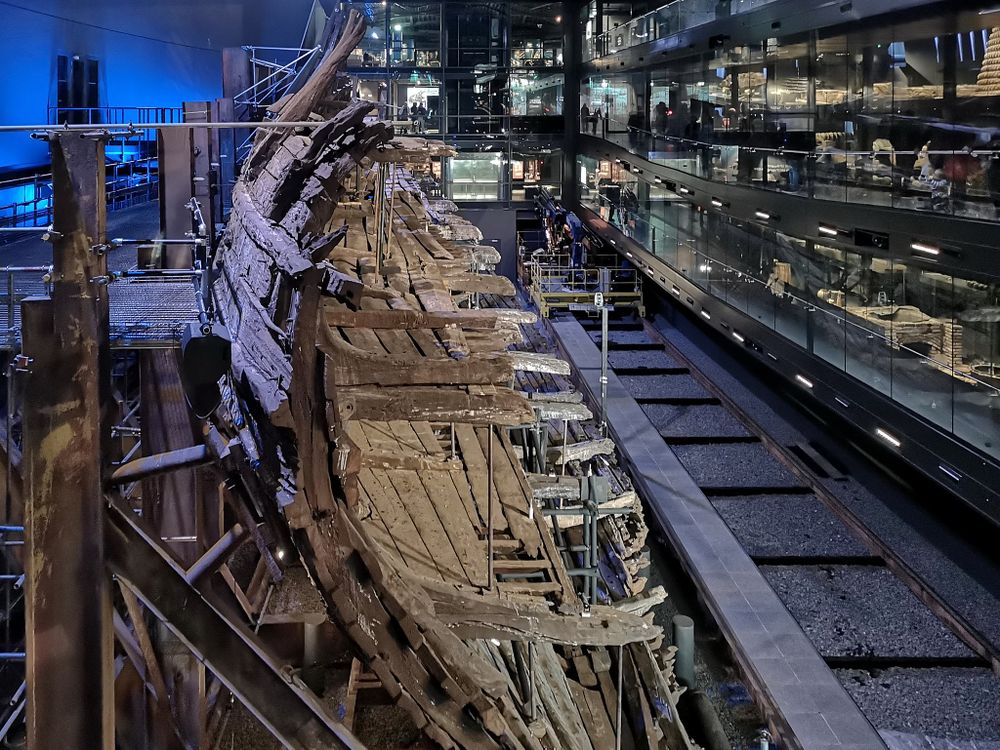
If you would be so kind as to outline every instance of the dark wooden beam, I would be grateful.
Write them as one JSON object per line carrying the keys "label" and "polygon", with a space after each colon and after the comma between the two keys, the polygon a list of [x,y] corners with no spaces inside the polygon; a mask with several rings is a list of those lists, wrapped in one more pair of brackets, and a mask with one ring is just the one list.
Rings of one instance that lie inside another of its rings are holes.
{"label": "dark wooden beam", "polygon": [[104,256],[93,250],[93,240],[103,232],[103,142],[75,134],[51,135],[54,214],[53,297],[26,299],[22,306],[23,352],[30,360],[25,381],[24,414],[24,472],[26,493],[27,737],[31,748],[114,748],[113,635],[109,582],[104,570],[102,460],[103,431],[101,359],[100,317],[107,312],[103,286],[93,281],[107,270]]}
{"label": "dark wooden beam", "polygon": [[[141,526],[133,513],[114,506],[107,513],[108,567],[175,636],[233,692],[256,718],[286,747],[307,750],[346,748],[362,750],[364,746],[341,724],[328,715],[318,699],[286,675],[283,667],[268,654],[261,641],[246,627],[235,622],[213,606],[199,590],[186,581],[184,569],[173,560],[156,538]],[[89,745],[48,745],[40,747],[93,747]]]}

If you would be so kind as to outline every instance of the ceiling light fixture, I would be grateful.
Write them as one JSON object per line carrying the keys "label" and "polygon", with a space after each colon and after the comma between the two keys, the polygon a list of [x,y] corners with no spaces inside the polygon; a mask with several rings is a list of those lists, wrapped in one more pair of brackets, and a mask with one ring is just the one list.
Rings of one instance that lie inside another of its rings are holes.
{"label": "ceiling light fixture", "polygon": [[948,476],[952,479],[957,482],[961,480],[962,476],[956,471],[944,465],[939,465],[939,469]]}
{"label": "ceiling light fixture", "polygon": [[901,447],[901,441],[881,428],[875,428],[876,435],[886,442],[897,448]]}
{"label": "ceiling light fixture", "polygon": [[912,242],[910,246],[912,250],[934,256],[939,256],[941,251],[938,247],[922,242]]}

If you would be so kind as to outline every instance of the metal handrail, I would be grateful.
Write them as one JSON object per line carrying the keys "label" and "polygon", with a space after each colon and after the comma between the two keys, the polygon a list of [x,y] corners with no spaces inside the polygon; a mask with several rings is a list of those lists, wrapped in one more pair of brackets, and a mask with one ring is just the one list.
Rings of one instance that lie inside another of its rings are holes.
{"label": "metal handrail", "polygon": [[[234,97],[234,104],[252,106],[256,107],[273,103],[285,92],[281,88],[286,82],[290,87],[301,71],[322,48],[317,46],[310,49],[244,47],[243,49],[252,52],[250,61],[253,71],[255,80],[252,85]],[[300,54],[290,62],[283,65],[267,60],[259,59],[256,55],[257,50],[299,52]],[[273,69],[271,73],[260,80],[256,80],[257,66]],[[273,79],[277,79],[261,94],[258,89]]]}
{"label": "metal handrail", "polygon": [[[718,13],[717,6],[709,8],[692,8],[697,4],[708,5],[704,0],[671,0],[671,1],[645,14],[621,23],[602,33],[585,40],[588,61],[635,46],[671,36],[691,28],[709,23],[725,16]],[[728,11],[728,16],[737,15],[749,12],[777,0],[733,0]],[[632,41],[632,34],[619,45],[608,44],[613,35],[624,30],[630,31],[641,27],[647,27],[643,34],[636,34],[636,40]],[[659,17],[669,21],[671,17],[671,13],[677,25],[671,25],[666,33],[659,34],[655,28],[650,28],[652,20]]]}

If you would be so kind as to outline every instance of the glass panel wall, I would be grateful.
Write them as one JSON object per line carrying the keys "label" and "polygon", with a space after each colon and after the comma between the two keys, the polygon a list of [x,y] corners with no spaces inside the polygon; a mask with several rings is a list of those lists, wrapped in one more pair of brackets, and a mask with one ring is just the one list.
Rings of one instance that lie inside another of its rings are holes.
{"label": "glass panel wall", "polygon": [[637,185],[630,169],[610,161],[581,158],[576,162],[582,202],[703,289],[825,361],[908,408],[917,415],[993,457],[1000,457],[1000,277],[960,279],[897,259],[882,258],[830,243],[797,238],[760,224],[736,220],[723,214],[700,212],[680,196],[655,186]]}
{"label": "glass panel wall", "polygon": [[513,152],[511,162],[511,200],[533,200],[539,188],[544,187],[556,198],[561,194],[562,167],[562,154],[561,150],[542,149],[534,152],[525,150]]}
{"label": "glass panel wall", "polygon": [[516,116],[561,115],[563,111],[563,92],[564,76],[560,73],[542,73],[531,71],[520,71],[512,74],[510,80],[510,114]]}
{"label": "glass panel wall", "polygon": [[634,19],[609,13],[604,16],[608,30],[602,34],[592,32],[584,37],[584,59],[589,60],[618,52],[625,49],[668,37],[677,33],[718,19],[751,11],[776,0],[673,0],[656,9]]}
{"label": "glass panel wall", "polygon": [[377,2],[370,3],[350,3],[349,7],[362,14],[369,25],[364,37],[348,59],[348,64],[352,67],[384,67],[387,61],[388,25],[387,3]]}
{"label": "glass panel wall", "polygon": [[506,111],[507,83],[506,77],[492,74],[473,78],[455,79],[446,82],[448,110],[448,132],[455,134],[487,134],[500,135],[506,133]]}
{"label": "glass panel wall", "polygon": [[815,32],[804,36],[762,39],[753,44],[730,44],[672,63],[668,72],[597,76],[582,82],[580,131],[607,138],[648,159],[707,179],[834,201],[870,204],[995,221],[1000,207],[1000,127],[996,120],[1000,87],[1000,30],[994,32],[985,16],[942,13],[937,27],[958,30],[930,37],[926,25],[868,25],[851,33]]}
{"label": "glass panel wall", "polygon": [[441,4],[433,2],[407,3],[393,2],[390,9],[389,30],[390,49],[389,55],[392,66],[425,67],[440,67],[441,63],[440,51],[441,45]]}
{"label": "glass panel wall", "polygon": [[463,153],[446,160],[445,170],[446,194],[450,199],[463,201],[498,201],[502,196],[502,183],[501,178],[506,159],[499,151],[486,153]]}
{"label": "glass panel wall", "polygon": [[445,24],[448,42],[448,53],[447,64],[452,67],[503,66],[507,64],[506,49],[507,45],[506,32],[506,18],[503,11],[504,4],[482,2],[468,2],[455,5],[450,5]]}
{"label": "glass panel wall", "polygon": [[509,4],[511,28],[511,67],[518,68],[559,67],[563,66],[563,31],[562,4],[557,2],[537,3],[514,2]]}

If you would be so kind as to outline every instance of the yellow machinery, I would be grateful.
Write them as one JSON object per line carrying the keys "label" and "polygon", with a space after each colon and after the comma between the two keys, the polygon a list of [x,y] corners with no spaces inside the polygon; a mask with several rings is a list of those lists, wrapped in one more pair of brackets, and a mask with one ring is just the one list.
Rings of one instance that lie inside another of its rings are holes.
{"label": "yellow machinery", "polygon": [[593,305],[594,294],[601,291],[606,302],[617,307],[634,307],[640,316],[645,314],[642,298],[642,288],[641,279],[635,269],[620,267],[620,257],[615,251],[599,258],[608,262],[607,266],[594,264],[595,257],[584,267],[573,267],[569,253],[544,250],[532,251],[525,249],[519,253],[518,274],[521,284],[527,291],[543,317],[549,317],[551,310],[570,310],[572,305]]}

